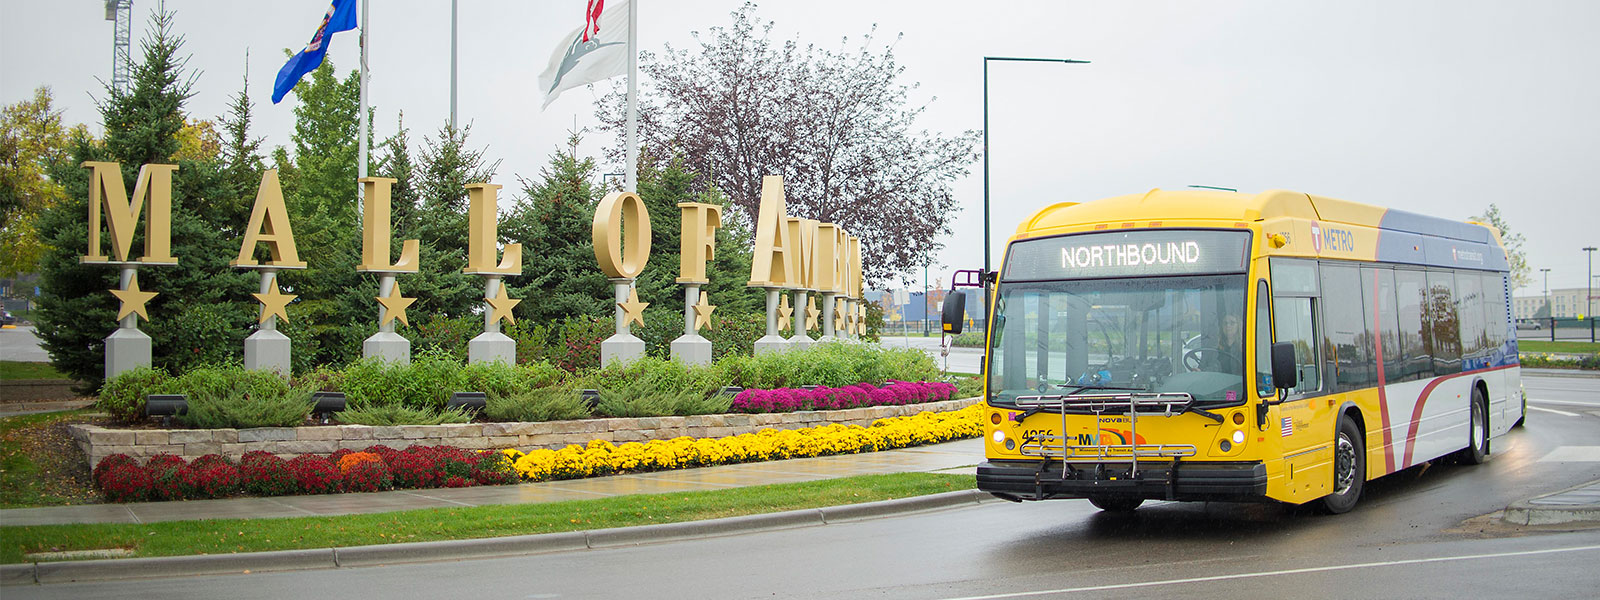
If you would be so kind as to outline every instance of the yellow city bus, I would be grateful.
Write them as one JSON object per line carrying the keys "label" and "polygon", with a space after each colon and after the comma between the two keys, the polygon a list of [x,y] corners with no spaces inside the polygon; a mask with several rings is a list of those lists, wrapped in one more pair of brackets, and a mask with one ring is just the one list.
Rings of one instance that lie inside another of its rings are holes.
{"label": "yellow city bus", "polygon": [[1278,189],[1258,194],[1156,190],[1143,194],[1048,206],[1021,224],[1009,243],[994,285],[986,357],[986,460],[976,472],[979,489],[1012,501],[1084,497],[1105,511],[1132,511],[1146,499],[1313,502],[1324,512],[1341,513],[1355,507],[1365,481],[1455,453],[1469,464],[1486,460],[1493,439],[1521,423],[1525,415],[1505,254],[1495,228]]}

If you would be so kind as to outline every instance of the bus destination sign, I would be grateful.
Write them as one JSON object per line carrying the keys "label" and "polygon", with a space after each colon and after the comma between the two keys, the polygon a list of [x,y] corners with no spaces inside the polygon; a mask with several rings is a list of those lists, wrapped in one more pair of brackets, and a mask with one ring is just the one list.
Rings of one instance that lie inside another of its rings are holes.
{"label": "bus destination sign", "polygon": [[1192,230],[1142,230],[1072,235],[1016,242],[1011,246],[1003,277],[1014,280],[1031,280],[1240,272],[1245,270],[1249,232],[1239,231]]}

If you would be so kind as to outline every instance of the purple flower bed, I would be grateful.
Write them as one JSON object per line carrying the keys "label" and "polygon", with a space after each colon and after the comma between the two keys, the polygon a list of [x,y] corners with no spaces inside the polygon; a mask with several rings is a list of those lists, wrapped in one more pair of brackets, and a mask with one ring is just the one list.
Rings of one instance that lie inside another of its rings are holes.
{"label": "purple flower bed", "polygon": [[955,385],[939,382],[909,382],[893,381],[891,386],[878,387],[865,383],[836,388],[820,386],[813,389],[785,388],[766,390],[747,389],[739,393],[732,402],[731,411],[745,413],[791,412],[801,410],[832,410],[876,406],[889,406],[948,400],[956,391]]}

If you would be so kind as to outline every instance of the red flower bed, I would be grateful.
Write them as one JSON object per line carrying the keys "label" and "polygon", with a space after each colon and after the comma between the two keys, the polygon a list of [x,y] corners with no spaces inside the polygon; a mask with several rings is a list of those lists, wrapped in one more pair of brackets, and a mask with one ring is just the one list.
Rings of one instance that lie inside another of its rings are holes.
{"label": "red flower bed", "polygon": [[263,450],[246,453],[236,465],[221,455],[205,455],[189,463],[174,455],[158,455],[142,463],[123,454],[109,455],[94,468],[93,479],[111,502],[219,498],[242,494],[262,496],[376,491],[398,488],[461,487],[515,483],[517,476],[503,453],[492,451],[470,451],[448,446],[415,446],[400,450],[376,445],[362,452],[343,450],[328,456],[303,455],[287,461]]}

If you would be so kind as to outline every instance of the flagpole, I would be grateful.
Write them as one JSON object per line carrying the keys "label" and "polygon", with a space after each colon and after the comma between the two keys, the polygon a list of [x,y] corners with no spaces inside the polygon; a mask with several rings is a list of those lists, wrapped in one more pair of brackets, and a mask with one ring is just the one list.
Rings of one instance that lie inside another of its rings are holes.
{"label": "flagpole", "polygon": [[457,0],[452,0],[451,5],[451,68],[450,91],[450,128],[454,131],[457,126]]}
{"label": "flagpole", "polygon": [[637,69],[636,35],[637,27],[637,17],[636,8],[639,0],[629,1],[629,21],[627,49],[628,53],[628,82],[627,86],[626,143],[625,192],[637,192],[637,162],[638,158],[637,127],[637,93],[636,89]]}
{"label": "flagpole", "polygon": [[[367,93],[368,67],[367,53],[370,23],[368,13],[369,0],[361,0],[361,9],[360,26],[361,30],[360,43],[359,104],[358,178],[367,178],[368,152],[368,97]],[[364,200],[358,192],[358,220],[364,216]],[[358,182],[358,190],[362,186]]]}

